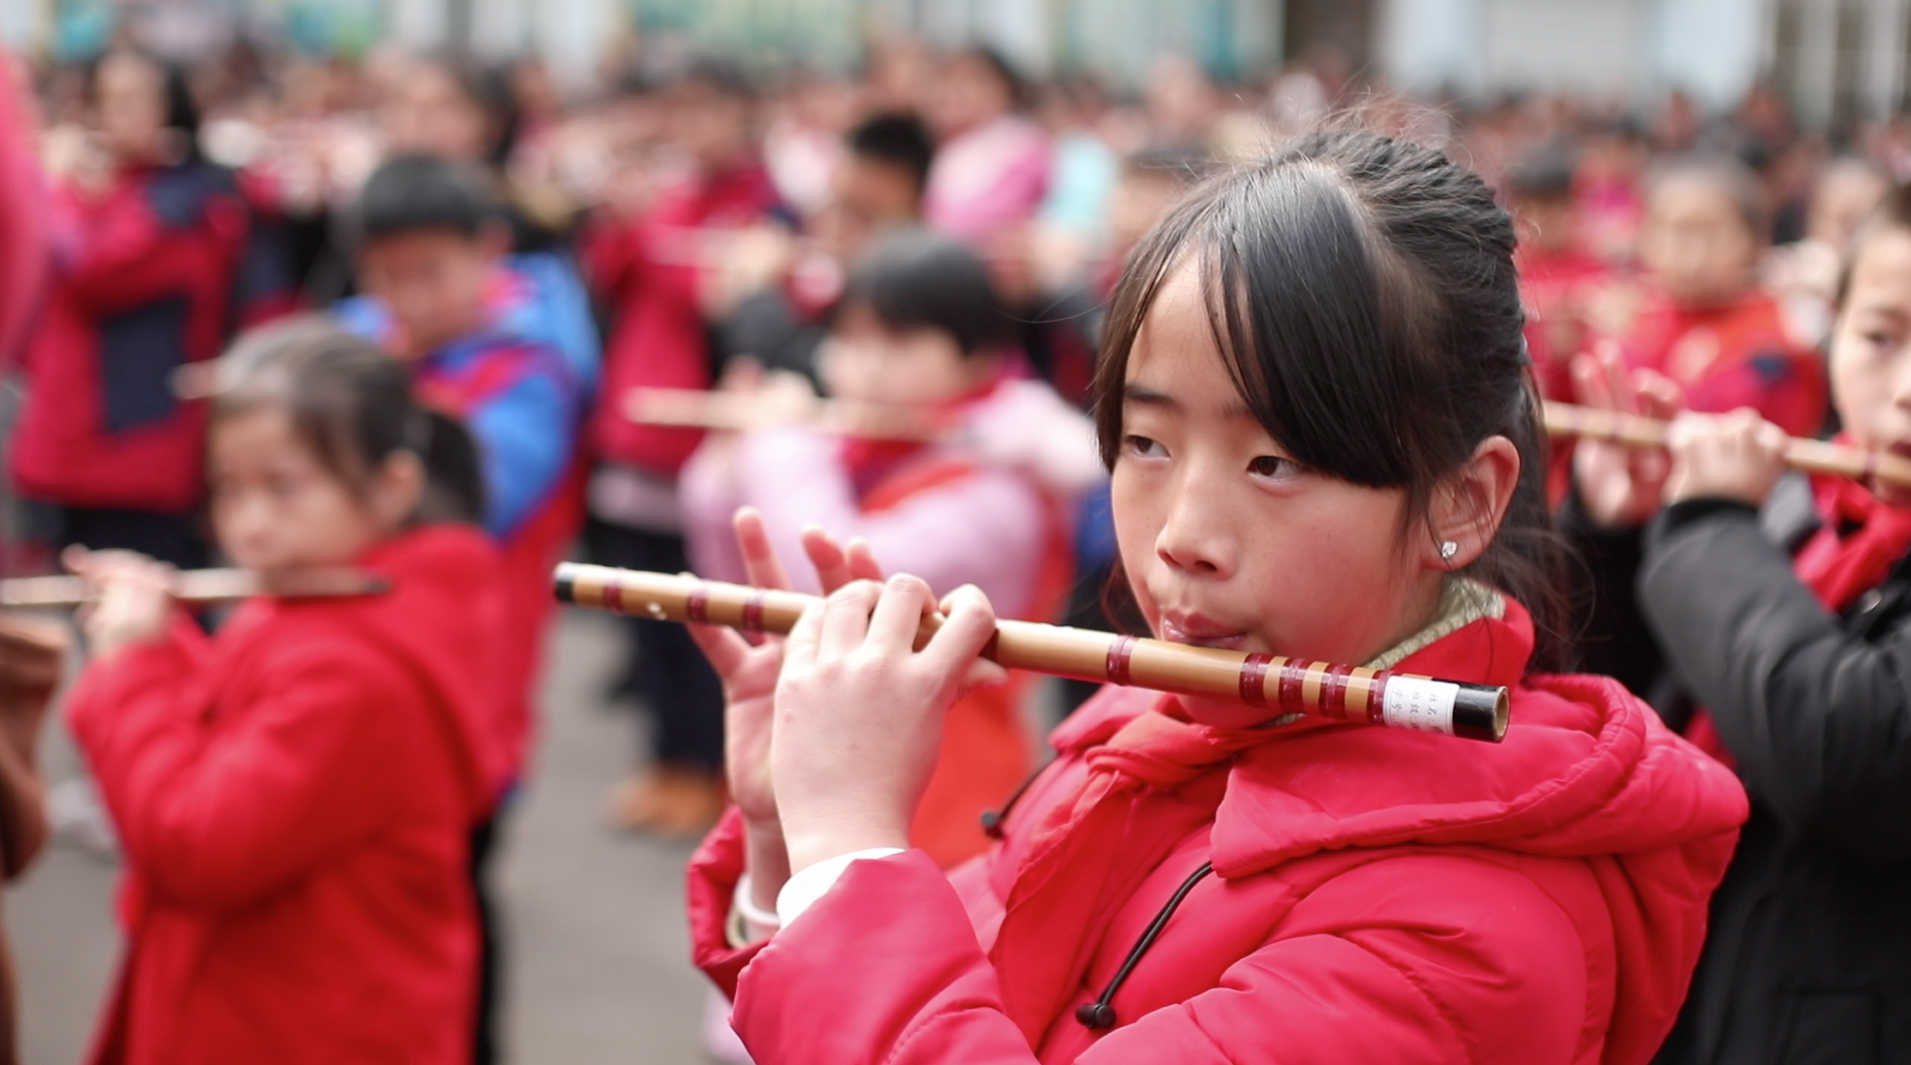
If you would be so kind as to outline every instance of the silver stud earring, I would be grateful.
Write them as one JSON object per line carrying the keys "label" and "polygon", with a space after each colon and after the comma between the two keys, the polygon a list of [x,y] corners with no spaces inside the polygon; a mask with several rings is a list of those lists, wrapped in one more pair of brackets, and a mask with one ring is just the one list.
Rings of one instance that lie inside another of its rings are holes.
{"label": "silver stud earring", "polygon": [[1457,542],[1450,540],[1441,542],[1439,551],[1442,561],[1450,561],[1457,555],[1459,548]]}

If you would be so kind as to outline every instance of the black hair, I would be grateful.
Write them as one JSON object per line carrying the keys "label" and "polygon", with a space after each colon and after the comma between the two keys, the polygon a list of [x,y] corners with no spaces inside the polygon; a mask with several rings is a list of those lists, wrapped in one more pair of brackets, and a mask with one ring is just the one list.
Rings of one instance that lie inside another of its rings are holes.
{"label": "black hair", "polygon": [[1772,223],[1772,214],[1765,188],[1751,168],[1734,156],[1717,154],[1695,154],[1678,157],[1654,166],[1648,175],[1647,201],[1665,184],[1683,180],[1696,180],[1710,182],[1728,197],[1743,222],[1757,241],[1762,243],[1769,240]]}
{"label": "black hair", "polygon": [[849,274],[835,312],[854,306],[867,306],[886,326],[898,330],[930,328],[952,335],[964,356],[982,354],[1014,340],[1015,324],[990,279],[986,265],[974,251],[959,241],[923,229],[907,229],[881,237]]}
{"label": "black hair", "polygon": [[906,111],[887,111],[870,115],[855,125],[845,136],[845,144],[851,154],[902,170],[909,174],[919,194],[926,186],[935,148],[933,137],[925,123],[916,114]]}
{"label": "black hair", "polygon": [[1521,157],[1509,171],[1505,183],[1507,192],[1516,200],[1531,201],[1558,201],[1570,198],[1573,194],[1577,161],[1571,146],[1560,141],[1541,146]]}
{"label": "black hair", "polygon": [[359,195],[354,216],[355,234],[360,242],[424,230],[441,230],[475,238],[501,219],[500,210],[490,191],[485,175],[472,167],[424,154],[405,154],[386,160],[370,175]]}
{"label": "black hair", "polygon": [[1545,496],[1545,445],[1523,337],[1524,318],[1512,256],[1516,240],[1512,221],[1479,176],[1430,149],[1367,132],[1339,131],[1301,136],[1264,162],[1217,176],[1185,199],[1138,244],[1114,292],[1094,387],[1097,431],[1105,463],[1113,467],[1122,432],[1122,398],[1130,349],[1163,281],[1184,261],[1199,269],[1212,328],[1237,391],[1266,431],[1299,463],[1356,485],[1406,488],[1408,524],[1424,513],[1440,480],[1468,460],[1482,440],[1505,435],[1518,450],[1522,467],[1512,500],[1492,544],[1465,572],[1521,601],[1534,617],[1537,640],[1532,668],[1553,668],[1562,662],[1564,545],[1553,530]]}
{"label": "black hair", "polygon": [[242,335],[219,362],[211,412],[213,423],[266,408],[285,411],[297,436],[310,447],[321,464],[360,498],[383,463],[402,451],[417,455],[426,473],[426,488],[407,526],[444,522],[479,523],[486,505],[478,446],[461,420],[422,404],[415,397],[407,368],[373,343],[314,314],[264,326]]}

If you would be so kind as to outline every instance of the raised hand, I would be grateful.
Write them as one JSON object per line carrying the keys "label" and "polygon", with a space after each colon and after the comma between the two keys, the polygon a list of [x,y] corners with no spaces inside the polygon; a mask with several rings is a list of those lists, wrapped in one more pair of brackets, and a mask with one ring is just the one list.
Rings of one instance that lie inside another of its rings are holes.
{"label": "raised hand", "polygon": [[[1641,525],[1658,510],[1671,464],[1667,454],[1659,450],[1631,448],[1594,439],[1576,440],[1573,455],[1574,477],[1581,504],[1592,519],[1608,528]],[[1616,348],[1607,342],[1596,353],[1575,358],[1571,368],[1579,401],[1588,406],[1662,419],[1669,418],[1678,411],[1681,398],[1677,386],[1666,377],[1644,370],[1629,372],[1623,367]]]}

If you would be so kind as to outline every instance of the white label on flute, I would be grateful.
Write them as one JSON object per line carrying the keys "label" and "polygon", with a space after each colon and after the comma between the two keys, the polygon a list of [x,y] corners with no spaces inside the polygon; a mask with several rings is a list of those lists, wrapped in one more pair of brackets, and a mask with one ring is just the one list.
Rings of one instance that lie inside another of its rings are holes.
{"label": "white label on flute", "polygon": [[1388,679],[1383,697],[1382,714],[1384,722],[1392,726],[1449,734],[1453,733],[1453,710],[1460,690],[1458,685],[1450,682],[1396,675]]}

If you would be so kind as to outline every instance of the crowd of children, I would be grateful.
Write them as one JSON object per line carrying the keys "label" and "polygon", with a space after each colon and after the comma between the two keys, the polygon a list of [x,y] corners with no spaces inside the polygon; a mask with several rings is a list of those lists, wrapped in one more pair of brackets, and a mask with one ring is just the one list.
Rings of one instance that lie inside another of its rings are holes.
{"label": "crowd of children", "polygon": [[[91,589],[65,715],[124,853],[124,958],[93,1043],[97,1062],[496,1061],[505,939],[488,871],[535,766],[554,563],[563,557],[827,593],[786,639],[635,618],[605,697],[640,708],[646,745],[606,804],[611,827],[703,842],[688,870],[692,944],[748,1054],[763,1062],[1301,1061],[1886,1062],[1911,1053],[1911,922],[1895,916],[1911,726],[1911,488],[1784,472],[1785,442],[1805,435],[1911,459],[1911,186],[1902,124],[1853,127],[1836,145],[1776,118],[1768,91],[1708,123],[1671,101],[1650,125],[1581,100],[1512,98],[1474,109],[1428,107],[1365,90],[1328,62],[1229,87],[1167,61],[1133,101],[1081,80],[1035,85],[992,50],[877,43],[859,76],[761,72],[657,50],[604,75],[604,92],[564,103],[535,63],[492,69],[449,54],[181,63],[121,40],[88,64],[0,71],[0,360],[23,389],[6,450],[5,572],[69,568]],[[1260,705],[1093,687],[1068,695],[977,661],[997,616],[1126,629],[1188,644],[1506,685],[1514,726],[1497,747],[1276,715]],[[59,631],[0,617],[0,872],[15,874],[45,838],[34,751],[64,645]],[[1664,449],[1545,440],[1543,399],[1674,420]],[[176,573],[218,562],[249,571],[261,592],[229,612],[184,609]],[[645,389],[708,393],[745,422],[701,429],[643,417]],[[12,976],[0,953],[0,1061],[10,1050]],[[849,410],[906,418],[890,433],[829,422]],[[310,573],[363,578],[348,594],[312,594]],[[917,647],[924,611],[946,621]]]}

